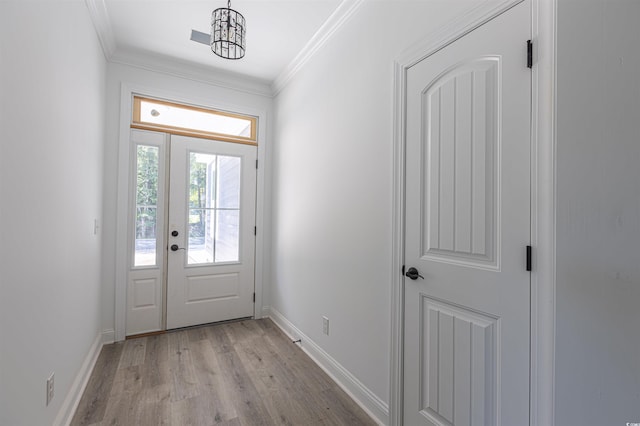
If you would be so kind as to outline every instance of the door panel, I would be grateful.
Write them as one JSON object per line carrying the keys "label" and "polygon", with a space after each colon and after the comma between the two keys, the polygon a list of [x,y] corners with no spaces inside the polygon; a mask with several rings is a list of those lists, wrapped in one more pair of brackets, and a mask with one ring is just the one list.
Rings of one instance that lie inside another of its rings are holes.
{"label": "door panel", "polygon": [[498,318],[433,298],[423,294],[420,298],[420,315],[419,334],[422,338],[423,353],[419,362],[420,376],[420,410],[433,422],[425,424],[486,425],[496,424],[495,408],[497,400],[496,387],[497,356],[497,338]]}
{"label": "door panel", "polygon": [[404,423],[408,425],[527,425],[529,417],[529,335],[530,277],[525,268],[525,247],[530,244],[530,106],[531,74],[526,65],[526,41],[530,36],[530,3],[526,0],[410,68],[407,73],[405,264],[407,268],[416,267],[422,277],[405,278]]}
{"label": "door panel", "polygon": [[221,142],[178,136],[171,136],[170,167],[171,171],[170,184],[167,290],[167,328],[170,329],[249,316],[253,315],[254,269],[254,241],[256,173],[255,164],[257,148],[253,146]]}
{"label": "door panel", "polygon": [[425,123],[429,132],[426,136],[423,158],[426,186],[427,190],[423,199],[425,216],[424,227],[423,256],[453,263],[470,262],[485,266],[496,266],[496,205],[495,188],[500,186],[496,157],[497,153],[496,140],[498,104],[498,79],[501,57],[493,56],[459,64],[438,78],[422,95],[422,107]]}

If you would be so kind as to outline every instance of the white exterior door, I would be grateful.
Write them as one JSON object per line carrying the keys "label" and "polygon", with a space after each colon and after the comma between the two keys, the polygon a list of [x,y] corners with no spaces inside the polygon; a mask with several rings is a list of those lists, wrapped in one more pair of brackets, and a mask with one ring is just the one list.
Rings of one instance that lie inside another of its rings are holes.
{"label": "white exterior door", "polygon": [[131,129],[130,134],[132,164],[131,172],[129,208],[129,264],[126,301],[126,336],[157,331],[162,328],[164,313],[164,278],[166,251],[165,219],[166,189],[166,162],[168,134]]}
{"label": "white exterior door", "polygon": [[167,311],[167,329],[253,316],[255,242],[256,170],[257,146],[223,142],[171,135],[168,230]]}
{"label": "white exterior door", "polygon": [[404,404],[404,424],[409,426],[426,425],[487,425],[520,426],[529,424],[530,274],[526,269],[526,248],[530,243],[530,136],[531,74],[526,65],[526,42],[531,34],[530,3],[526,0],[410,68],[407,73],[405,267]]}

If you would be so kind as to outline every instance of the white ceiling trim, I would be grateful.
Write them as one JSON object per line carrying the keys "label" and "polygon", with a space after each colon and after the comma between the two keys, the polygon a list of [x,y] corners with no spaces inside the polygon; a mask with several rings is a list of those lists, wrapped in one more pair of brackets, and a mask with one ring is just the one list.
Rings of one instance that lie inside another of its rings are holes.
{"label": "white ceiling trim", "polygon": [[165,57],[160,57],[144,52],[134,52],[117,48],[116,41],[112,28],[106,5],[104,0],[85,0],[86,5],[107,61],[132,66],[138,68],[214,85],[247,93],[263,96],[272,97],[272,93],[269,82],[249,77],[239,77],[220,70],[216,70],[195,64],[186,63]]}
{"label": "white ceiling trim", "polygon": [[118,49],[111,57],[110,62],[117,63],[190,80],[214,85],[220,87],[255,95],[272,97],[272,92],[268,81],[257,79],[242,75],[235,75],[226,71],[215,69],[197,64],[175,60],[169,57],[152,55],[146,52]]}
{"label": "white ceiling trim", "polygon": [[364,0],[343,0],[340,4],[310,40],[287,66],[278,76],[270,87],[275,97],[291,80],[295,75],[315,54],[350,18],[364,2]]}
{"label": "white ceiling trim", "polygon": [[100,42],[107,61],[117,63],[206,83],[247,93],[270,97],[276,96],[292,79],[302,68],[351,17],[366,0],[343,0],[336,9],[296,56],[284,69],[272,83],[249,77],[241,77],[217,70],[195,64],[175,60],[167,57],[154,55],[144,52],[134,52],[117,48],[115,36],[113,32],[105,0],[84,0]]}
{"label": "white ceiling trim", "polygon": [[110,60],[116,49],[116,45],[115,36],[112,30],[111,24],[106,6],[104,0],[85,0],[85,2],[95,29],[103,50],[103,52],[107,60]]}

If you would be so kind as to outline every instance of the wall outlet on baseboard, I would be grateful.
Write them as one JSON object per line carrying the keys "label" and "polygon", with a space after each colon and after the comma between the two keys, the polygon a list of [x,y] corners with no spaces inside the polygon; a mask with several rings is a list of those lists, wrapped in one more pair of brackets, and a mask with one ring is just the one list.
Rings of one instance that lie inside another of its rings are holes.
{"label": "wall outlet on baseboard", "polygon": [[52,373],[46,382],[46,405],[48,406],[52,400],[54,396],[54,373]]}
{"label": "wall outlet on baseboard", "polygon": [[323,332],[325,335],[329,335],[329,319],[325,316],[322,317],[323,321]]}

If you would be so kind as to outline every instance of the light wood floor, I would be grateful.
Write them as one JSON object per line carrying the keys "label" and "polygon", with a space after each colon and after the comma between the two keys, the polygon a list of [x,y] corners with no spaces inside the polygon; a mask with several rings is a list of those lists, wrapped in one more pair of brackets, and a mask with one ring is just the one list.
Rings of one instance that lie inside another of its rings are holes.
{"label": "light wood floor", "polygon": [[179,426],[196,425],[369,425],[375,424],[297,345],[292,343],[269,319],[243,321],[182,330],[104,346],[71,425],[124,425],[128,426],[169,425]]}

